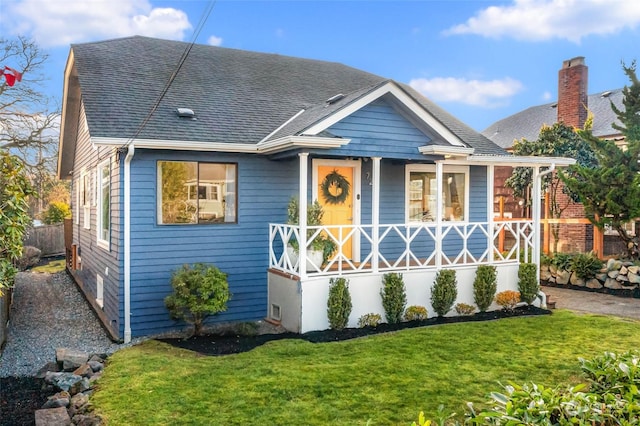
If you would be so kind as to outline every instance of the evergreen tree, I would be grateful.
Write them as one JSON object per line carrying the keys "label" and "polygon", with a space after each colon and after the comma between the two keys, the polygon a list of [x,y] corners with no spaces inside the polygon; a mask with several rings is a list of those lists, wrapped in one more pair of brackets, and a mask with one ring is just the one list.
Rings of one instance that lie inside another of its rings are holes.
{"label": "evergreen tree", "polygon": [[613,123],[613,127],[621,132],[625,139],[624,146],[620,146],[613,141],[601,139],[592,134],[593,117],[590,115],[584,130],[579,131],[580,136],[595,152],[597,163],[596,167],[587,167],[577,164],[571,167],[568,174],[563,174],[562,178],[567,186],[578,195],[585,208],[585,214],[594,225],[601,229],[606,225],[617,231],[619,236],[626,245],[629,257],[638,258],[638,243],[626,231],[624,227],[625,223],[640,217],[640,164],[638,163],[640,151],[640,82],[636,75],[636,61],[627,67],[623,62],[622,67],[631,82],[631,86],[623,89],[623,100],[624,110],[620,110],[611,102],[611,107],[621,124]]}

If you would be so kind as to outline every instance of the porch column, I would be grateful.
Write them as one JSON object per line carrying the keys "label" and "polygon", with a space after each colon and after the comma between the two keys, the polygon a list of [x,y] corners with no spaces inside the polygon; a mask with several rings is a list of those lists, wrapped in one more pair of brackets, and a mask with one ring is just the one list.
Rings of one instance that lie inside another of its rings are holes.
{"label": "porch column", "polygon": [[299,153],[299,217],[298,221],[299,225],[299,258],[299,275],[301,279],[306,278],[306,263],[307,229],[307,207],[308,203],[307,198],[308,188],[308,153]]}
{"label": "porch column", "polygon": [[379,222],[380,200],[380,167],[381,157],[372,157],[372,234],[372,269],[373,273],[377,273],[379,270]]}
{"label": "porch column", "polygon": [[435,258],[437,271],[442,267],[442,225],[443,213],[442,209],[443,203],[443,163],[440,161],[436,161],[436,180],[438,191],[437,189],[436,202],[436,239],[435,243],[436,259]]}
{"label": "porch column", "polygon": [[533,243],[532,262],[537,265],[536,272],[537,281],[539,282],[540,278],[539,266],[540,262],[540,238],[539,234],[540,228],[541,198],[541,184],[540,167],[536,165],[533,169],[532,208],[533,230],[533,235],[532,239]]}
{"label": "porch column", "polygon": [[487,218],[488,226],[487,224],[488,242],[488,263],[493,265],[494,259],[494,169],[495,165],[491,164],[487,167]]}

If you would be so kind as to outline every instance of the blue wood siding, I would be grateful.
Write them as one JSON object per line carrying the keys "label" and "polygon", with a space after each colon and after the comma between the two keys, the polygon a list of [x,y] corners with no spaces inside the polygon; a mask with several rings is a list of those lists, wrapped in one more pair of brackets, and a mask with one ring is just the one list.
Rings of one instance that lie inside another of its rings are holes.
{"label": "blue wood siding", "polygon": [[[95,300],[97,293],[97,275],[103,277],[103,297],[104,305],[103,310],[109,324],[106,324],[122,337],[122,319],[121,300],[122,294],[121,257],[121,224],[120,169],[119,164],[110,148],[92,146],[89,139],[89,130],[86,126],[86,121],[83,106],[81,112],[78,125],[79,130],[76,145],[71,191],[71,200],[73,219],[73,243],[77,244],[81,260],[81,268],[75,272],[82,281],[84,294],[90,300]],[[111,181],[110,218],[111,222],[110,245],[109,250],[97,246],[97,224],[96,220],[97,210],[96,189],[97,181],[96,177],[97,165],[108,159],[111,163]],[[89,229],[84,228],[85,218],[85,212],[82,206],[78,205],[77,193],[83,172],[88,174],[90,184],[89,209]]]}
{"label": "blue wood siding", "polygon": [[381,98],[364,107],[329,128],[329,132],[338,136],[351,139],[350,143],[340,148],[327,151],[327,155],[358,156],[392,158],[407,160],[425,160],[425,156],[419,153],[417,147],[431,144],[431,139],[417,128]]}
{"label": "blue wood siding", "polygon": [[[199,153],[139,150],[132,160],[131,253],[131,323],[133,336],[163,332],[178,326],[170,319],[163,300],[171,291],[170,276],[175,269],[186,263],[204,262],[214,264],[227,274],[232,295],[227,311],[215,317],[211,321],[245,321],[265,318],[267,311],[268,223],[285,223],[287,206],[290,196],[297,193],[299,164],[297,160],[274,162],[260,156],[213,153]],[[237,163],[238,185],[238,223],[198,225],[157,225],[157,162],[163,160]]]}

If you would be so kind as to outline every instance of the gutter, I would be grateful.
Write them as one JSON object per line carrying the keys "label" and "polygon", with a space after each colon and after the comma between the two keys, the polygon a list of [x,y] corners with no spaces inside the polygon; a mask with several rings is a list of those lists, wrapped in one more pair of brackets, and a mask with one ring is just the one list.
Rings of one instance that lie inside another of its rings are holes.
{"label": "gutter", "polygon": [[131,340],[131,323],[130,319],[131,315],[130,302],[130,281],[131,259],[131,219],[130,215],[131,205],[131,187],[130,164],[135,152],[134,144],[129,144],[127,153],[124,162],[124,252],[124,343],[129,343]]}

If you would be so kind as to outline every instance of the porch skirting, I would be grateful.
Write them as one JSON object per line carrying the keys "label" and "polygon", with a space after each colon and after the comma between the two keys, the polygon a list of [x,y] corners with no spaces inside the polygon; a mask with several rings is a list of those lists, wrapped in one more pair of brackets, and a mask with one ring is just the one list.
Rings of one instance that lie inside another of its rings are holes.
{"label": "porch skirting", "polygon": [[[279,322],[289,331],[302,333],[330,328],[326,312],[330,279],[339,275],[312,276],[302,280],[299,277],[271,269],[268,273],[268,318]],[[348,327],[357,327],[358,318],[368,313],[376,313],[385,318],[380,293],[382,286],[383,273],[364,273],[347,275],[353,308],[349,320]],[[431,305],[431,290],[438,270],[434,269],[409,271],[402,272],[407,296],[407,306],[418,305],[426,307],[430,318],[436,316]],[[456,302],[474,305],[473,286],[477,266],[452,267],[456,271],[458,295]],[[497,264],[497,292],[508,290],[518,291],[518,263]],[[494,304],[489,309],[499,309],[499,306]],[[447,316],[457,315],[453,309]],[[536,302],[540,306],[540,299]]]}

